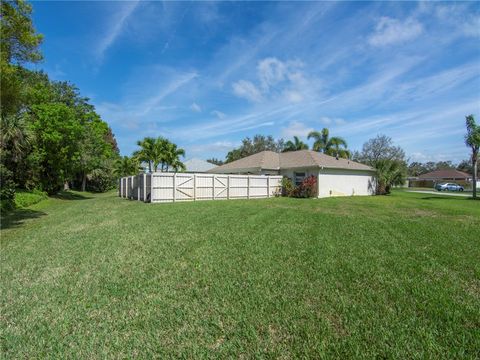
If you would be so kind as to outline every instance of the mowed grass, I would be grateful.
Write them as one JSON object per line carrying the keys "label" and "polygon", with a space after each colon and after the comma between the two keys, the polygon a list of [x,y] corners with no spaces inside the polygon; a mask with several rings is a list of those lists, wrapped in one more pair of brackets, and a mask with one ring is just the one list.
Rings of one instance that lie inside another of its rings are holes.
{"label": "mowed grass", "polygon": [[44,201],[3,219],[1,237],[1,336],[2,358],[170,358],[459,358],[478,358],[480,354],[480,202],[462,198],[397,192],[390,196],[318,199],[290,199],[282,198],[165,204],[147,204],[119,199],[114,193],[100,195],[71,193]]}

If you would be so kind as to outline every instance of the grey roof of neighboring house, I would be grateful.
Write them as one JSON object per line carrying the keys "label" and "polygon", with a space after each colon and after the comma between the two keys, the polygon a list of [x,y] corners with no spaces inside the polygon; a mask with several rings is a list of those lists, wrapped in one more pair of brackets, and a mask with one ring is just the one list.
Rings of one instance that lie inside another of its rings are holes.
{"label": "grey roof of neighboring house", "polygon": [[270,151],[264,151],[220,166],[208,172],[217,172],[221,173],[266,170],[275,170],[297,168],[316,167],[320,167],[336,169],[367,170],[371,171],[375,170],[369,166],[346,159],[332,157],[321,153],[309,150],[299,150],[290,152],[278,153]]}
{"label": "grey roof of neighboring house", "polygon": [[441,169],[443,170],[438,170],[423,174],[417,177],[422,180],[430,179],[428,180],[443,179],[468,179],[472,178],[472,175],[466,173],[455,169]]}
{"label": "grey roof of neighboring house", "polygon": [[206,161],[201,159],[196,158],[192,158],[184,162],[184,164],[186,168],[185,172],[206,172],[213,169],[217,168],[217,166]]}

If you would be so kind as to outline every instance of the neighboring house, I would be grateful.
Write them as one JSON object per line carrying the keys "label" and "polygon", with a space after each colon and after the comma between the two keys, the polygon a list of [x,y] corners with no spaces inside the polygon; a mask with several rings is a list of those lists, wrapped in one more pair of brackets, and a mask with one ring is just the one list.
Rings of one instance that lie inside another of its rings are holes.
{"label": "neighboring house", "polygon": [[466,173],[455,169],[445,169],[443,170],[438,170],[423,174],[417,177],[409,178],[409,187],[434,187],[436,183],[449,182],[454,182],[464,186],[466,185],[470,186],[472,179],[472,175]]}
{"label": "neighboring house", "polygon": [[196,158],[191,158],[193,159],[185,160],[184,164],[186,168],[185,172],[192,173],[204,173],[210,170],[217,168],[217,166],[204,160]]}
{"label": "neighboring house", "polygon": [[[216,168],[217,166],[206,161],[201,159],[196,158],[192,158],[183,162],[186,168],[187,169],[183,172],[194,173],[204,173],[208,171],[209,170]],[[141,167],[143,170],[143,172],[148,173],[149,168],[148,163],[144,162],[141,163]],[[174,172],[174,170],[170,167],[168,171],[169,172]],[[160,168],[159,166],[159,170],[160,172]]]}
{"label": "neighboring house", "polygon": [[313,175],[318,178],[318,197],[362,195],[373,195],[375,191],[375,170],[369,166],[345,159],[332,157],[321,153],[308,150],[299,150],[290,152],[278,153],[270,151],[264,151],[217,167],[207,172],[221,174],[251,174],[274,175],[283,175],[289,178],[298,185],[308,176]]}

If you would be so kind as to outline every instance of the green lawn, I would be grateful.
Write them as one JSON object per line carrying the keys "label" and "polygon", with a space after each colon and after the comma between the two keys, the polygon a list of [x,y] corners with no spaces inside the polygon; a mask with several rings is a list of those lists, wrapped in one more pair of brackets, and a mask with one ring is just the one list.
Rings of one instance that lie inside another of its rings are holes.
{"label": "green lawn", "polygon": [[72,193],[43,201],[2,219],[1,246],[1,336],[2,358],[146,358],[150,357],[217,358],[320,358],[478,358],[480,354],[480,202],[463,198],[399,192],[387,197],[334,198],[321,200],[276,198],[261,200],[212,201],[153,205],[119,199],[112,193],[100,195]]}

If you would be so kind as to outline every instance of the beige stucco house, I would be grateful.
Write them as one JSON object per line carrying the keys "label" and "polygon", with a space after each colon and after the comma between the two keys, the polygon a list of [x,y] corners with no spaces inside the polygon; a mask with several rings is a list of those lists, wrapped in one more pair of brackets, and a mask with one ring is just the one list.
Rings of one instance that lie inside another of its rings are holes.
{"label": "beige stucco house", "polygon": [[375,194],[375,170],[369,166],[346,159],[332,157],[318,152],[307,150],[300,150],[291,152],[279,153],[268,151],[264,151],[212,169],[208,172],[220,174],[247,174],[280,175],[286,176],[298,185],[306,177],[313,175],[318,178],[318,197],[338,196],[369,195]]}

